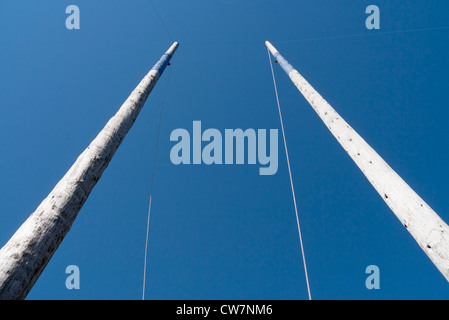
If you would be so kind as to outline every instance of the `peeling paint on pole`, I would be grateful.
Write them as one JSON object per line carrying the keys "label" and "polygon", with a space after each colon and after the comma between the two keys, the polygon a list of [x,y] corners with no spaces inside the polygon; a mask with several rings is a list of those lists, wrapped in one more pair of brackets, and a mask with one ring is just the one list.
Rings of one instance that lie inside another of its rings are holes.
{"label": "peeling paint on pole", "polygon": [[161,59],[144,78],[127,99],[116,114],[106,125],[85,151],[81,154],[74,164],[66,174],[37,209],[24,223],[0,251],[0,299],[9,300],[24,299],[27,295],[70,229],[77,215],[123,140],[135,121],[145,102],[178,46],[176,41]]}
{"label": "peeling paint on pole", "polygon": [[449,227],[408,185],[365,141],[330,105],[282,56],[267,40],[266,45],[272,54],[296,86],[344,149],[354,161],[386,203],[443,275],[449,282]]}

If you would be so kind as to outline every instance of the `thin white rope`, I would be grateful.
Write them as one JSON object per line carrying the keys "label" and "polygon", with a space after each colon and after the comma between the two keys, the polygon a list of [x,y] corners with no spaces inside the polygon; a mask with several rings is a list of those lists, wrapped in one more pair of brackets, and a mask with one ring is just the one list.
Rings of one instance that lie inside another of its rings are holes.
{"label": "thin white rope", "polygon": [[[328,40],[343,39],[347,38],[370,37],[382,35],[390,35],[404,33],[420,32],[433,31],[448,30],[449,26],[441,26],[443,27],[421,28],[412,29],[380,32],[371,32],[355,34],[345,34],[339,35],[318,37],[297,39],[283,40],[272,40],[272,42],[277,43],[293,43],[313,41]],[[188,42],[183,41],[183,46],[206,45],[259,45],[266,40],[261,40],[259,41],[228,41],[192,42]]]}
{"label": "thin white rope", "polygon": [[173,38],[167,27],[167,26],[159,13],[157,9],[152,0],[150,0],[150,4],[151,4],[155,12],[164,28],[168,36],[172,42],[174,42]]}
{"label": "thin white rope", "polygon": [[285,134],[280,104],[278,95],[277,86],[270,54],[269,50],[267,48],[273,80],[277,103],[281,126],[284,144],[284,146],[288,168],[292,193],[295,212],[301,250],[303,262],[306,281],[308,293],[309,300],[312,300],[309,281],[308,276],[306,261],[301,231],[298,212],[295,193],[290,164],[288,151]]}
{"label": "thin white rope", "polygon": [[167,91],[170,78],[172,70],[170,67],[170,71],[168,76],[166,85],[163,98],[158,126],[154,157],[153,164],[151,181],[150,190],[149,205],[147,221],[146,235],[145,250],[144,260],[143,283],[142,296],[142,300],[145,300],[146,275],[147,263],[147,258],[149,234],[150,216],[151,211],[152,199],[154,180],[158,148],[160,132],[161,125],[166,98]]}

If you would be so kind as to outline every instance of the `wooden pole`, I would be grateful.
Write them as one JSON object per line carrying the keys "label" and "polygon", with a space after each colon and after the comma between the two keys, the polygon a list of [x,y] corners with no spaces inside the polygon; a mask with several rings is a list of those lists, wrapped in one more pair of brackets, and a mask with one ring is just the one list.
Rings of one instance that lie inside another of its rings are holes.
{"label": "wooden pole", "polygon": [[386,203],[428,256],[445,278],[449,281],[449,227],[409,186],[365,141],[330,105],[285,59],[267,40],[266,45],[279,64],[289,76],[291,80],[308,102],[344,149],[353,160]]}
{"label": "wooden pole", "polygon": [[25,298],[41,274],[56,250],[70,229],[74,221],[90,193],[100,178],[126,135],[134,123],[146,100],[178,47],[179,43],[175,42],[134,90],[115,115],[110,120],[89,146],[79,157],[67,173],[35,211],[24,223],[0,251],[0,300],[16,300]]}

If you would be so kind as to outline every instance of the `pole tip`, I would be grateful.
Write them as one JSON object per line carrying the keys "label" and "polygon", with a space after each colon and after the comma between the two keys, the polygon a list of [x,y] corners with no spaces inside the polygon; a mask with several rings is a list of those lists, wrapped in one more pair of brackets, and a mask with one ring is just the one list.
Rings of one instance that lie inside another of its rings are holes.
{"label": "pole tip", "polygon": [[170,48],[168,49],[167,53],[172,54],[172,56],[177,49],[179,45],[179,42],[174,42]]}
{"label": "pole tip", "polygon": [[265,44],[270,52],[274,55],[276,55],[278,53],[276,49],[274,47],[269,41],[265,41]]}

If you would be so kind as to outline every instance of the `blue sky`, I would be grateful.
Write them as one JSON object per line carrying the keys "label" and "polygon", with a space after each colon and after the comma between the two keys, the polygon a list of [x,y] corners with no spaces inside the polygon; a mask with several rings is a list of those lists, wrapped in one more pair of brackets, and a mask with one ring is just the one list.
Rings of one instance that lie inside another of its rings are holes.
{"label": "blue sky", "polygon": [[[0,109],[0,144],[3,150],[0,162],[0,245],[4,244],[37,207],[174,40],[181,43],[173,61],[153,91],[139,117],[79,215],[72,228],[27,299],[141,299],[146,223],[157,126],[165,88],[168,90],[160,138],[151,217],[146,290],[146,299],[308,299],[285,156],[279,139],[279,170],[275,176],[259,176],[257,165],[174,166],[170,161],[170,133],[179,127],[192,131],[192,121],[201,120],[204,129],[281,129],[265,42],[269,40],[342,116],[445,221],[449,221],[448,173],[448,97],[449,3],[438,1],[324,1],[257,1],[153,0],[164,25],[149,1],[21,1],[3,0],[0,4]],[[449,299],[448,284],[323,124],[277,64],[275,70],[291,162],[313,299]],[[65,286],[65,267],[75,264],[81,269],[81,289],[68,291]],[[365,8],[373,3],[381,9],[381,30],[365,29]],[[74,3],[81,10],[81,30],[65,29],[65,8]],[[365,289],[365,268],[374,264],[380,268],[380,290]]]}

